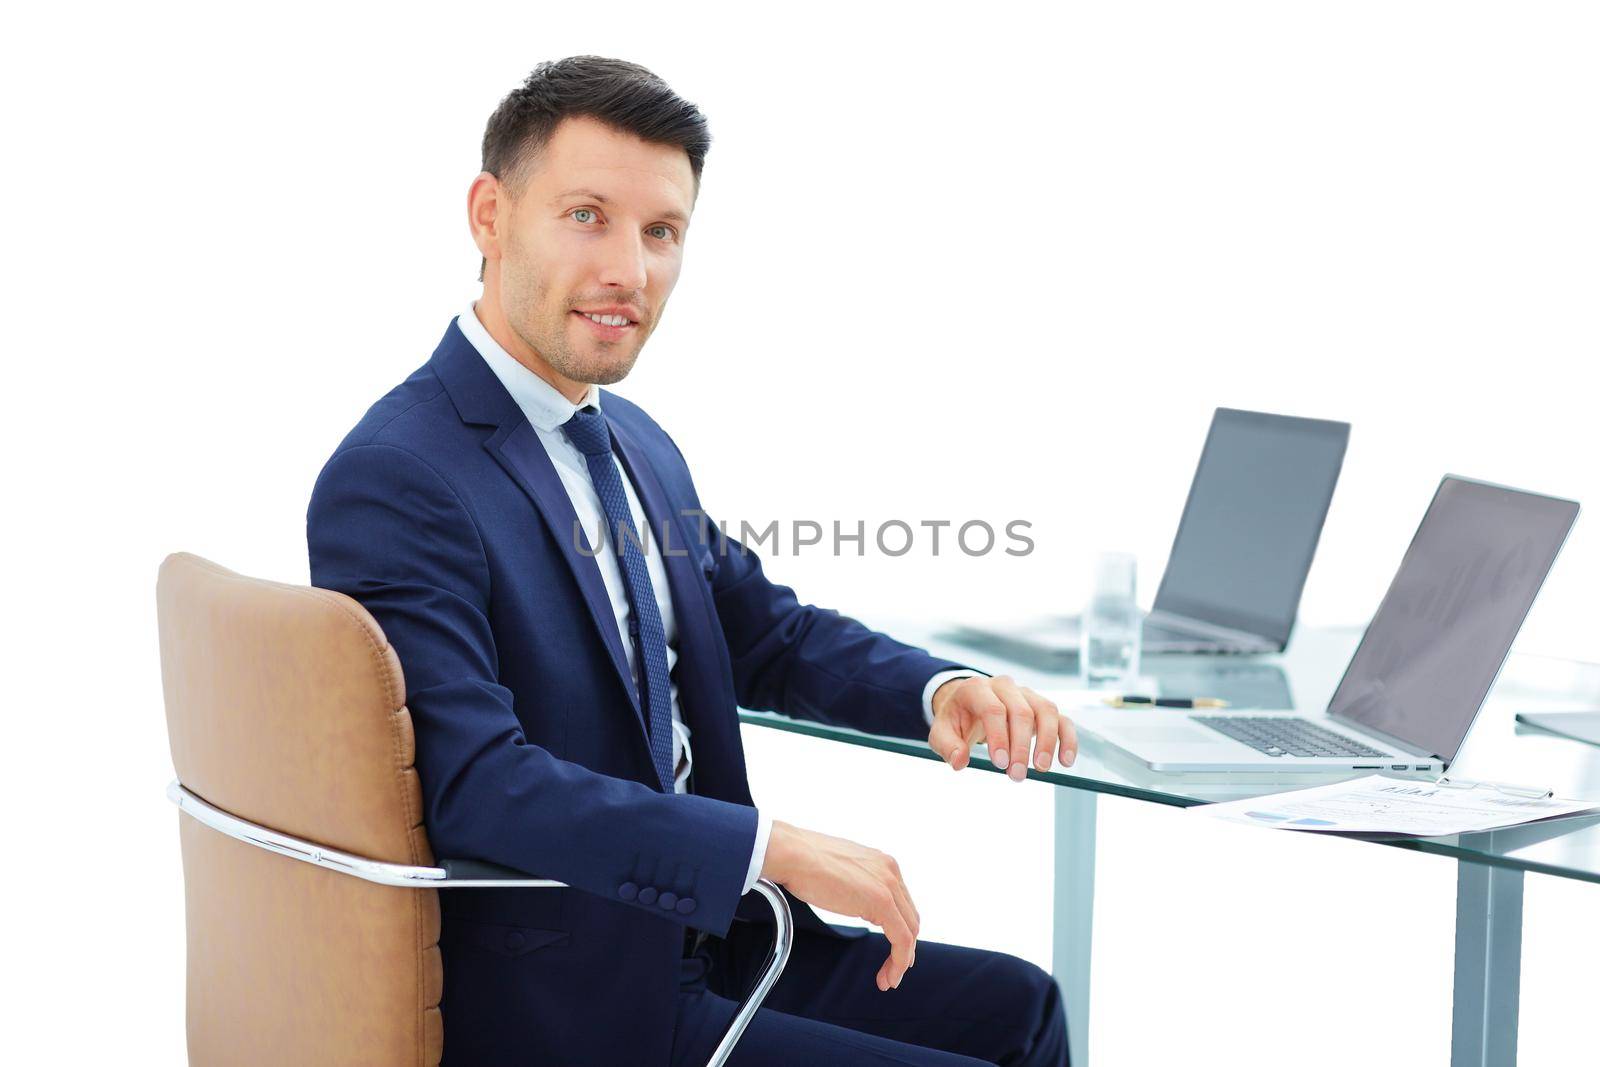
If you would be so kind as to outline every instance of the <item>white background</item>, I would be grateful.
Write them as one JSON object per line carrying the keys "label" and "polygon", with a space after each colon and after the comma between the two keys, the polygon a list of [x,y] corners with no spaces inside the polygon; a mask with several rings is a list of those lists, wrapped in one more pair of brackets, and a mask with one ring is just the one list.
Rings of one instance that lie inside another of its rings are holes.
{"label": "white background", "polygon": [[[1587,3],[1113,3],[925,8],[480,4],[426,15],[402,7],[81,5],[12,17],[0,48],[8,147],[4,197],[8,488],[6,808],[14,877],[7,975],[28,1062],[182,1061],[182,891],[153,623],[156,565],[181,548],[258,577],[306,581],[303,512],[317,469],[366,406],[417,366],[478,287],[463,205],[487,114],[539,60],[590,51],[642,61],[706,111],[715,137],[673,307],[621,391],[654,412],[689,455],[707,509],[730,520],[1029,519],[1038,548],[1030,557],[781,555],[767,567],[813,602],[875,617],[998,618],[1077,606],[1093,549],[1136,550],[1148,603],[1213,406],[1223,404],[1352,421],[1351,449],[1302,607],[1305,623],[1363,622],[1377,602],[1437,480],[1446,470],[1595,502],[1593,380],[1600,275],[1599,18]],[[1102,803],[1092,1032],[1096,1063],[1447,1063],[1454,866],[1446,860],[1345,842],[1273,836],[1110,799]],[[995,946],[1049,964],[1050,789],[746,728],[756,798],[780,817],[883,846],[901,859],[931,938]],[[1528,877],[1521,1062],[1564,1065],[1594,1056],[1589,979],[1600,951],[1597,886]],[[1600,658],[1592,604],[1600,574],[1600,524],[1582,519],[1523,635],[1523,648]]]}

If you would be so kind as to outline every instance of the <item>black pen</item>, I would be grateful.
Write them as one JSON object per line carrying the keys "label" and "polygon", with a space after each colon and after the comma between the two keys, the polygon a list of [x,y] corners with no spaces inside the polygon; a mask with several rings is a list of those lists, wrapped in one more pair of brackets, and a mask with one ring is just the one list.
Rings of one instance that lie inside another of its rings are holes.
{"label": "black pen", "polygon": [[1154,698],[1146,696],[1128,695],[1116,697],[1108,697],[1105,702],[1114,707],[1152,707],[1185,709],[1208,708],[1225,708],[1229,706],[1227,701],[1210,698]]}

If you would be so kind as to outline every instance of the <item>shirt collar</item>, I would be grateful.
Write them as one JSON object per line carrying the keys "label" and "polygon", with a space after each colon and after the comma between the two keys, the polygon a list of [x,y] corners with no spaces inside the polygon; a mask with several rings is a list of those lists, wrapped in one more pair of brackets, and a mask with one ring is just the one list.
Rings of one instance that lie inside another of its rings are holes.
{"label": "shirt collar", "polygon": [[547,432],[554,431],[566,422],[583,406],[600,408],[599,389],[591,383],[583,403],[575,405],[553,386],[513,357],[492,337],[476,315],[474,303],[469,303],[468,308],[458,316],[458,328],[479,353],[535,428]]}

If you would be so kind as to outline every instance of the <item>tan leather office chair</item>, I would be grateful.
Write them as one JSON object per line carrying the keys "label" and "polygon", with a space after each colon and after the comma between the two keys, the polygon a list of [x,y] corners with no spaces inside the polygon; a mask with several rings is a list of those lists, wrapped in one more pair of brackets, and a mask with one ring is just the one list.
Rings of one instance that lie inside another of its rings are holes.
{"label": "tan leather office chair", "polygon": [[[434,860],[422,823],[422,802],[401,664],[374,619],[354,600],[337,592],[247,578],[191,554],[177,552],[162,562],[157,587],[161,664],[171,754],[178,776],[167,792],[178,805],[186,900],[188,1050],[193,1067],[273,1065],[438,1065],[448,1030],[442,1017],[439,888],[562,886],[488,864]],[[723,1064],[787,960],[793,932],[789,907],[777,885],[763,879],[755,888],[775,909],[775,939],[767,965],[712,1056],[713,1065]]]}

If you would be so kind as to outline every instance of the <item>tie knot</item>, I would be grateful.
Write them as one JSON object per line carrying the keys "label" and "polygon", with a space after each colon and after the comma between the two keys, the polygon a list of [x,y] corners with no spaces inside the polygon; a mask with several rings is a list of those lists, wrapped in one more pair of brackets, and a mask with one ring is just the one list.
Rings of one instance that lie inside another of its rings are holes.
{"label": "tie knot", "polygon": [[605,455],[611,451],[611,435],[604,414],[592,407],[584,407],[575,412],[563,426],[566,436],[578,450],[587,456]]}

